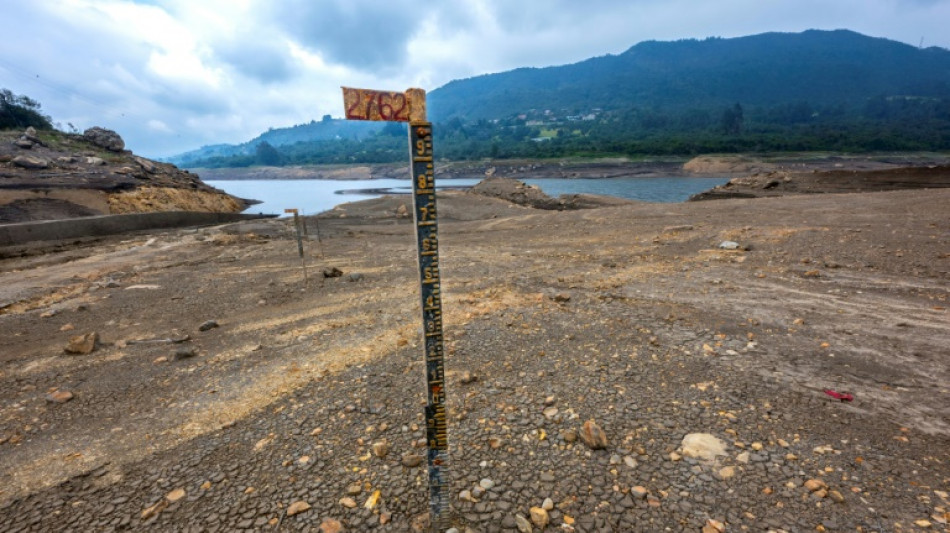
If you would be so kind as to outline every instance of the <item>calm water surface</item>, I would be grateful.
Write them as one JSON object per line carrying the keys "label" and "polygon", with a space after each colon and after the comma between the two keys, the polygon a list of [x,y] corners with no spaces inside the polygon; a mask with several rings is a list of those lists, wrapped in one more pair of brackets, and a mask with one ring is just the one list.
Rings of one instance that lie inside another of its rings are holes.
{"label": "calm water surface", "polygon": [[[211,180],[205,183],[239,197],[263,201],[249,208],[246,213],[273,213],[282,214],[285,208],[299,208],[303,214],[313,214],[328,210],[339,204],[373,198],[381,195],[352,192],[362,189],[392,189],[396,192],[411,192],[411,182],[407,179],[377,179],[369,180]],[[729,180],[720,178],[667,177],[663,178],[552,179],[526,179],[526,183],[537,186],[550,196],[581,193],[605,195],[652,202],[683,202],[691,195],[707,190]],[[479,183],[480,179],[446,179],[439,182],[439,186],[471,186]]]}

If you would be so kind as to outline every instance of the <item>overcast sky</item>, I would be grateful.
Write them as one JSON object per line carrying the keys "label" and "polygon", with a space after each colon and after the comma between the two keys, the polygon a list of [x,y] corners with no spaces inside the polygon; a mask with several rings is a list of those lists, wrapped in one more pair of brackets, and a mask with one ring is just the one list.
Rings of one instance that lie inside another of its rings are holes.
{"label": "overcast sky", "polygon": [[909,44],[950,48],[950,0],[447,0],[427,2],[412,0],[0,0],[4,45],[0,47],[0,86],[41,101],[44,111],[65,128],[68,122],[81,130],[96,125],[119,131],[130,149],[149,157],[167,156],[208,144],[245,142],[270,127],[283,127],[344,114],[339,85],[392,90],[420,87],[431,90],[455,79],[521,67],[565,64],[604,54],[616,54],[641,41],[740,36],[773,31],[796,32],[808,29],[848,29]]}

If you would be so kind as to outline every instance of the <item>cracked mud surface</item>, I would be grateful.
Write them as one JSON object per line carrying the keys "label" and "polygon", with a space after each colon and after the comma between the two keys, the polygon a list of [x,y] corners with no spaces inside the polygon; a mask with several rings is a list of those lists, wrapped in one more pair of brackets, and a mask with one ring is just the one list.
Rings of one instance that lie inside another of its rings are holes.
{"label": "cracked mud surface", "polygon": [[[453,517],[460,531],[516,531],[521,517],[550,497],[548,531],[697,531],[713,518],[731,531],[896,531],[946,527],[950,473],[950,217],[950,190],[726,200],[685,204],[645,204],[570,212],[542,212],[456,192],[440,197]],[[399,198],[350,205],[308,224],[312,236],[320,225],[322,243],[307,241],[307,285],[292,235],[283,220],[121,237],[0,262],[0,519],[10,531],[153,529],[159,531],[314,530],[335,520],[350,531],[407,531],[424,523],[426,468],[404,466],[404,455],[422,454],[424,381],[418,321],[415,252],[411,222],[395,215]],[[681,456],[680,441],[689,433],[710,433],[725,442],[727,454],[711,462]],[[592,418],[607,432],[607,450],[592,450],[569,435]],[[96,331],[101,346],[89,355],[63,354],[69,336]],[[54,387],[75,395],[62,405],[45,399]],[[852,393],[853,402],[834,401],[824,389]],[[311,509],[291,516],[286,510],[294,502],[307,501]],[[193,347],[198,355],[178,360],[174,355],[181,346]],[[370,447],[383,440],[392,450],[380,458]],[[323,267],[338,267],[343,277],[322,279]],[[490,488],[470,499],[472,489],[487,478]],[[741,244],[739,251],[717,248],[726,239]],[[815,492],[805,486],[817,479],[827,486]],[[210,319],[220,327],[198,331]],[[466,371],[478,380],[459,383]]]}

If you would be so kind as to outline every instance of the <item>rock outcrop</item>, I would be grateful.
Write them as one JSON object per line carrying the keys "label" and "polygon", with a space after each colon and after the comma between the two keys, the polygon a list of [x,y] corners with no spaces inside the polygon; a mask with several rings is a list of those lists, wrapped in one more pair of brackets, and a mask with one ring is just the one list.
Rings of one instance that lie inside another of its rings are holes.
{"label": "rock outcrop", "polygon": [[30,128],[23,132],[0,132],[0,223],[63,219],[85,216],[167,211],[240,212],[251,203],[204,184],[196,175],[169,164],[143,158],[124,150],[124,143],[118,134],[103,128],[89,128],[82,136],[53,131],[38,132]]}
{"label": "rock outcrop", "polygon": [[100,147],[116,152],[120,152],[124,150],[125,146],[124,140],[114,131],[99,127],[93,127],[84,131],[83,137],[90,142]]}
{"label": "rock outcrop", "polygon": [[515,179],[490,176],[473,187],[470,192],[483,196],[501,199],[519,205],[537,209],[552,210],[571,210],[595,208],[629,204],[634,201],[613,197],[584,194],[567,194],[554,198],[546,194],[538,187]]}

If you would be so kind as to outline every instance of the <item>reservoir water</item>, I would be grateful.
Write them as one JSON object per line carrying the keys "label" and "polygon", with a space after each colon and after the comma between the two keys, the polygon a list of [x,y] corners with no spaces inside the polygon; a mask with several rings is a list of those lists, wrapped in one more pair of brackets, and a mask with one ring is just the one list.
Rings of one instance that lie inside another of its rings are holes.
{"label": "reservoir water", "polygon": [[[303,214],[313,214],[328,210],[339,204],[379,197],[379,193],[355,192],[368,189],[389,189],[393,193],[411,193],[411,182],[407,179],[340,180],[301,180],[210,180],[205,183],[239,197],[258,200],[263,203],[249,207],[246,213],[258,213],[283,214],[285,208],[299,208]],[[522,180],[529,184],[538,186],[547,194],[555,197],[561,194],[576,194],[580,193],[604,195],[653,202],[683,202],[690,196],[727,182],[722,178],[684,177],[653,177],[645,178],[565,179],[559,178]],[[437,182],[440,187],[469,187],[478,183],[480,179],[445,179]]]}

